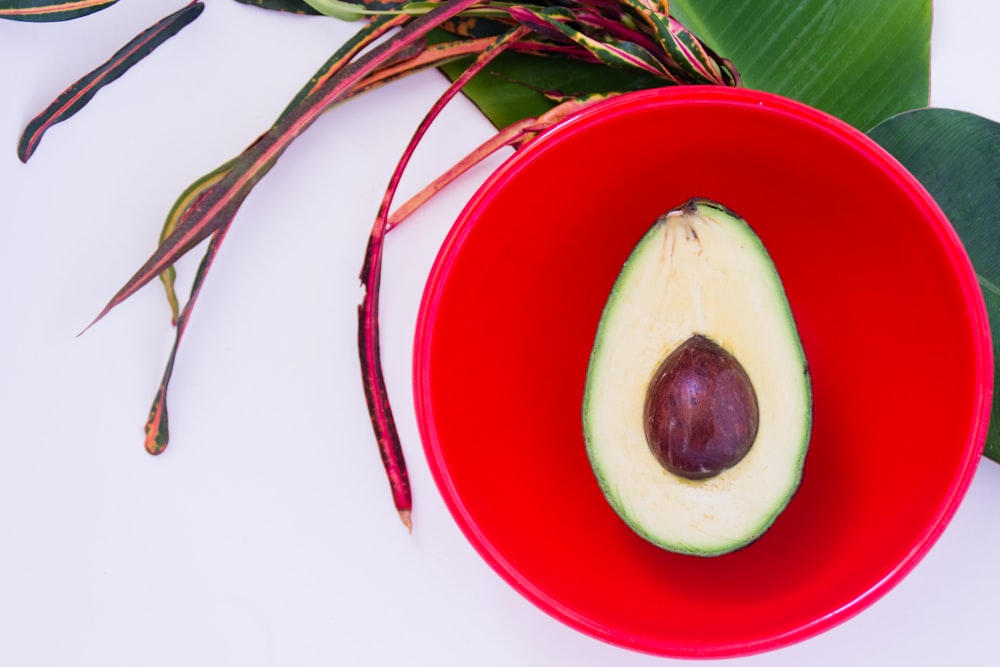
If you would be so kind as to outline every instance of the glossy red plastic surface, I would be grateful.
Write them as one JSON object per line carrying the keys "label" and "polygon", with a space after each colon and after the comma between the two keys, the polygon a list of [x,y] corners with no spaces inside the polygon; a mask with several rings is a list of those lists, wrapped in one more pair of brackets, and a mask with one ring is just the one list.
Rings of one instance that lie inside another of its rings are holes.
{"label": "glossy red plastic surface", "polygon": [[[415,393],[425,451],[440,491],[466,537],[497,572],[539,607],[585,633],[636,650],[672,656],[724,656],[764,651],[806,638],[862,610],[900,580],[930,548],[957,507],[980,459],[988,417],[993,371],[985,309],[967,257],[939,208],[907,172],[863,135],[818,111],[778,97],[751,91],[693,87],[631,94],[573,118],[512,158],[491,177],[463,212],[437,258],[422,304],[415,346]],[[585,454],[580,421],[584,378],[598,318],[624,258],[658,215],[694,196],[713,198],[741,214],[760,235],[782,277],[811,369],[815,419],[802,485],[786,511],[759,541],[733,554],[710,559],[666,553],[635,536],[604,501]]]}

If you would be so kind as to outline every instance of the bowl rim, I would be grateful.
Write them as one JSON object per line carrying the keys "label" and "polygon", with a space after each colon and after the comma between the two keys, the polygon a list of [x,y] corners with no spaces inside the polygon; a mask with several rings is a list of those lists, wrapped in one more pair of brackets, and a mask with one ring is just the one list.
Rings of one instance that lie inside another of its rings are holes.
{"label": "bowl rim", "polygon": [[[575,629],[600,640],[629,649],[667,657],[737,657],[773,650],[813,637],[853,617],[885,595],[919,563],[944,531],[966,494],[982,456],[989,424],[994,378],[992,343],[985,303],[972,264],[954,228],[930,194],[900,162],[864,133],[822,110],[777,94],[752,89],[709,86],[678,86],[625,93],[594,104],[558,123],[509,157],[480,186],[459,213],[434,259],[419,306],[414,338],[412,387],[418,428],[431,475],[453,519],[479,556],[508,584],[544,612]],[[447,462],[439,446],[430,385],[431,345],[439,295],[465,238],[475,225],[476,211],[489,204],[497,191],[518,174],[522,166],[595,124],[653,108],[668,107],[680,104],[696,104],[745,108],[756,106],[795,124],[806,125],[850,147],[889,176],[919,208],[943,247],[969,307],[969,329],[975,343],[974,368],[979,385],[967,445],[957,474],[927,526],[906,556],[885,576],[845,604],[824,615],[799,624],[787,632],[759,637],[754,640],[707,646],[666,641],[637,643],[629,634],[593,621],[567,606],[524,577],[507,560],[464,505],[449,475]]]}

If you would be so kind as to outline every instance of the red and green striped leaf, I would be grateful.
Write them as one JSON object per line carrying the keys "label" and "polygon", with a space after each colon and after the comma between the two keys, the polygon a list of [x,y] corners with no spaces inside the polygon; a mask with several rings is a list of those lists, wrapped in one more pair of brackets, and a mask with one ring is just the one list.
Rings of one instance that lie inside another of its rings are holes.
{"label": "red and green striped leaf", "polygon": [[112,298],[95,319],[95,323],[135,292],[164,271],[199,243],[229,223],[253,188],[271,168],[291,143],[300,135],[328,108],[351,94],[354,87],[380,66],[393,61],[396,55],[420,40],[441,21],[456,15],[478,0],[452,0],[436,7],[424,15],[413,18],[389,40],[380,43],[351,63],[337,70],[335,74],[324,79],[294,107],[286,110],[275,124],[242,153],[216,183],[202,190],[178,218],[175,226],[147,260]]}
{"label": "red and green striped leaf", "polygon": [[[145,427],[146,435],[145,448],[153,455],[163,452],[169,442],[167,395],[178,349],[199,292],[212,261],[232,220],[232,215],[221,219],[221,224],[208,234],[209,246],[196,274],[189,299],[181,312],[174,311],[177,332],[161,382],[155,395]],[[474,52],[481,53],[486,49],[485,40],[440,44],[405,63],[394,63],[391,59],[344,96],[349,96],[389,82],[407,73],[435,66],[441,62]],[[203,198],[211,197],[214,189],[238,167],[240,158],[235,158],[190,185],[175,203],[167,217],[161,233],[161,247],[169,247],[176,242],[177,230],[185,224],[185,218],[193,208],[203,205]],[[346,45],[340,50],[348,52],[332,58],[303,89],[297,100],[281,115],[281,119],[299,111],[298,106],[311,103],[310,97],[323,89],[323,84],[330,80],[359,48],[377,39],[383,30],[391,27],[387,17],[381,17],[361,33],[365,36],[351,45]],[[390,474],[398,511],[404,522],[408,521],[409,492],[405,464],[390,412],[387,418],[378,423],[389,424],[383,428],[380,445],[384,447],[383,459],[394,474]],[[160,275],[172,305],[176,309],[173,268],[171,264]],[[205,238],[197,234],[187,238],[188,249]],[[383,401],[387,411],[388,402],[383,391]]]}
{"label": "red and green striped leaf", "polygon": [[[487,39],[473,40],[458,40],[429,46],[418,55],[402,63],[384,66],[375,71],[346,95],[345,99],[359,95],[413,73],[438,66],[456,59],[482,52],[486,47]],[[313,77],[281,115],[283,117],[297,106],[306,97],[314,92],[320,83],[331,76],[348,61],[350,56],[379,38],[398,23],[398,18],[379,17],[348,41]],[[198,198],[223,178],[236,162],[234,158],[189,185],[176,200],[168,214],[162,227],[159,243],[163,244],[178,225],[182,217]],[[176,324],[179,313],[179,301],[175,292],[176,272],[172,264],[159,274],[172,315],[172,323]]]}
{"label": "red and green striped leaf", "polygon": [[65,21],[88,15],[104,9],[118,2],[117,0],[0,0],[0,18],[31,22],[52,22]]}
{"label": "red and green striped leaf", "polygon": [[[210,188],[220,181],[229,170],[235,160],[231,160],[200,178],[187,187],[171,208],[162,227],[159,242],[161,245],[177,226],[185,210],[189,207]],[[179,301],[175,293],[176,272],[173,266],[170,266],[159,275],[171,310],[171,323],[177,326],[179,318]]]}
{"label": "red and green striped leaf", "polygon": [[138,35],[118,51],[106,62],[80,79],[57,97],[48,107],[29,122],[18,143],[18,156],[22,162],[27,162],[35,151],[45,132],[54,125],[74,115],[94,97],[100,89],[121,77],[128,70],[198,17],[205,7],[201,1],[195,1],[161,20]]}
{"label": "red and green striped leaf", "polygon": [[326,82],[347,66],[356,55],[392,30],[408,21],[410,17],[400,16],[383,16],[371,17],[365,26],[358,31],[339,48],[316,72],[291,101],[280,115],[276,123],[280,123],[283,118],[301,105],[305,99],[319,90],[322,86]]}
{"label": "red and green striped leaf", "polygon": [[549,8],[543,11],[536,11],[526,7],[512,7],[510,11],[512,16],[523,24],[539,32],[549,35],[559,35],[580,47],[593,56],[595,60],[609,66],[637,70],[675,82],[673,77],[662,63],[648,51],[634,42],[608,41],[600,40],[572,27],[569,23],[575,21],[575,16],[569,11],[559,7]]}
{"label": "red and green striped leaf", "polygon": [[205,255],[200,263],[192,284],[190,296],[176,322],[175,339],[159,386],[155,394],[145,427],[146,438],[144,445],[147,452],[156,456],[165,450],[169,442],[168,414],[167,409],[167,392],[180,342],[187,327],[195,303],[202,287],[208,271],[218,251],[229,226],[228,222],[212,235]]}
{"label": "red and green striped leaf", "polygon": [[695,76],[703,76],[706,83],[717,85],[739,85],[738,72],[729,60],[722,58],[716,54],[703,43],[689,30],[674,18],[669,16],[665,18],[668,26],[668,33],[673,37],[673,41],[664,45],[673,56],[683,70],[687,71],[688,66],[693,80]]}
{"label": "red and green striped leaf", "polygon": [[688,81],[707,84],[724,85],[732,83],[720,67],[715,57],[679,22],[657,8],[656,3],[649,3],[642,0],[624,0],[623,4],[632,10],[632,14],[645,23],[663,50],[668,56],[678,74]]}
{"label": "red and green striped leaf", "polygon": [[574,20],[572,13],[562,8],[547,8],[541,11],[525,6],[512,6],[510,10],[510,16],[522,25],[527,26],[544,38],[556,41],[571,42],[570,38],[562,28],[560,23]]}

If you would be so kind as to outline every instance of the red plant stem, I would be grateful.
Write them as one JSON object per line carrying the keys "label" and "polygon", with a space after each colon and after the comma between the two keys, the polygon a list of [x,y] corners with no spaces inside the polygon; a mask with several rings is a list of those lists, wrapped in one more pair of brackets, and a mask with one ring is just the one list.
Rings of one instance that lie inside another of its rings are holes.
{"label": "red plant stem", "polygon": [[507,126],[478,146],[458,162],[440,175],[396,209],[387,220],[385,231],[389,231],[401,223],[421,206],[456,179],[484,159],[503,147],[510,146],[517,149],[529,142],[540,133],[550,128],[558,122],[592,104],[616,95],[614,93],[605,95],[595,95],[582,98],[572,98],[563,102],[536,118],[526,118]]}
{"label": "red plant stem", "polygon": [[537,118],[526,118],[511,124],[499,131],[477,147],[458,162],[440,175],[405,202],[390,215],[386,223],[386,231],[390,230],[401,223],[422,205],[460,176],[487,157],[504,147],[513,145],[521,140],[524,134],[537,122]]}
{"label": "red plant stem", "polygon": [[358,308],[359,318],[359,351],[364,388],[373,427],[399,516],[408,530],[412,530],[412,499],[405,461],[388,397],[381,365],[379,342],[379,298],[383,247],[391,203],[403,173],[414,151],[433,121],[469,80],[507,47],[528,33],[528,28],[518,27],[491,41],[491,45],[454,81],[429,110],[415,132],[395,168],[382,200],[370,235],[360,278],[366,290],[364,298]]}

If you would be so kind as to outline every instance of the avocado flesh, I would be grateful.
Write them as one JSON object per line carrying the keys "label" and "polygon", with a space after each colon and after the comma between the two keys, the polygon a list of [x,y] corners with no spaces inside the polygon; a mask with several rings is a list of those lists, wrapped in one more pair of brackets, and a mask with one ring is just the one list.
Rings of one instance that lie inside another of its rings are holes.
{"label": "avocado flesh", "polygon": [[[739,216],[714,201],[696,198],[660,217],[631,252],[612,290],[599,323],[586,380],[583,415],[587,454],[607,501],[633,530],[651,542],[671,551],[708,556],[724,554],[748,545],[763,534],[789,502],[800,483],[810,433],[812,402],[807,364],[781,281],[759,238]],[[654,456],[644,434],[644,401],[654,372],[673,350],[694,336],[705,336],[736,357],[751,381],[758,403],[758,428],[751,448],[737,464],[707,479],[690,480],[669,472]]]}

